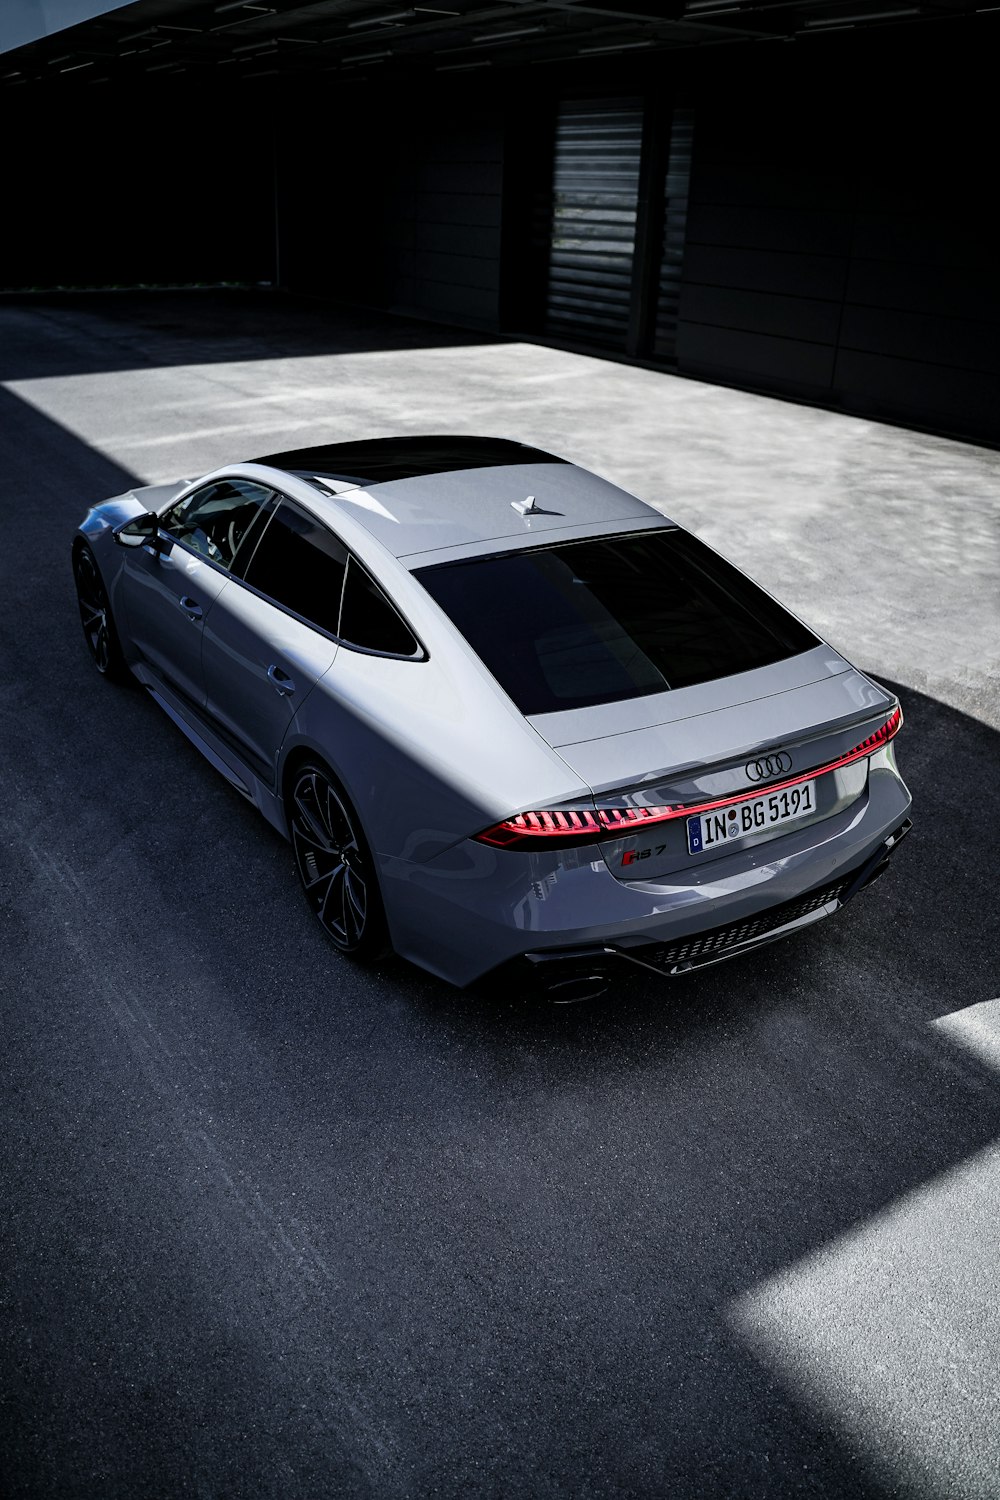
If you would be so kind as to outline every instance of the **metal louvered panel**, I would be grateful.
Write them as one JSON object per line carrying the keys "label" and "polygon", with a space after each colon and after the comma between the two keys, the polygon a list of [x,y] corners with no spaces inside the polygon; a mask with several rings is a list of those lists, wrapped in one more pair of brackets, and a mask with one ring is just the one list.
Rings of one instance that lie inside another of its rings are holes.
{"label": "metal louvered panel", "polygon": [[678,311],[685,241],[692,153],[694,114],[690,108],[679,107],[674,111],[665,186],[663,233],[653,349],[655,357],[662,359],[675,359]]}
{"label": "metal louvered panel", "polygon": [[617,349],[624,348],[629,319],[643,118],[641,103],[635,100],[606,100],[562,105],[558,116],[555,147],[554,191],[546,309],[546,330],[557,336]]}

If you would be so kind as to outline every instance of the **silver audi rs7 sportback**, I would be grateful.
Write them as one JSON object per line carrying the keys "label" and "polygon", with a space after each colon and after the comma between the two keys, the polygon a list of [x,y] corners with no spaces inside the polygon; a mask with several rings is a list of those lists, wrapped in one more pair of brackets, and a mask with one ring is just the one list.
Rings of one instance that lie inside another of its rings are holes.
{"label": "silver audi rs7 sportback", "polygon": [[99,671],[110,676],[132,673],[209,761],[291,841],[304,894],[330,938],[348,957],[371,960],[390,949],[460,987],[513,960],[528,960],[554,997],[586,994],[625,961],[668,975],[694,970],[799,930],[834,912],[880,873],[909,826],[910,796],[896,769],[892,741],[902,722],[899,703],[716,552],[615,485],[537,449],[493,438],[400,437],[287,451],[223,468],[194,481],[137,489],[92,508],[72,543],[83,633]]}

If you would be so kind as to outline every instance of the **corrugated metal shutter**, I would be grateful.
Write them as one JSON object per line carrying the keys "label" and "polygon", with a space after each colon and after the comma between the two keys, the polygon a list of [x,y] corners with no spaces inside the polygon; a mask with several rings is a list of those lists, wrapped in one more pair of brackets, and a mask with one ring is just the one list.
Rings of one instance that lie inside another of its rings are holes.
{"label": "corrugated metal shutter", "polygon": [[546,331],[558,337],[623,350],[629,319],[643,118],[640,100],[607,100],[567,103],[559,110],[555,147],[554,192],[546,306]]}
{"label": "corrugated metal shutter", "polygon": [[675,359],[678,310],[685,241],[692,153],[694,116],[692,109],[679,107],[674,112],[665,185],[665,200],[662,244],[653,349],[656,358]]}

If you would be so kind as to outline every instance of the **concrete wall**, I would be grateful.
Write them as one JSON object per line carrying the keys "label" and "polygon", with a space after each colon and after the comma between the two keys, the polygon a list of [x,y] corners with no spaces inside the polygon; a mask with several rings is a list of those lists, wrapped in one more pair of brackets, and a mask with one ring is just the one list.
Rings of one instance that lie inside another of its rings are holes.
{"label": "concrete wall", "polygon": [[503,119],[496,105],[481,106],[452,89],[449,102],[436,108],[401,92],[392,102],[360,90],[339,108],[331,102],[284,119],[279,154],[282,283],[290,288],[374,304],[391,310],[490,328],[497,327],[502,227]]}
{"label": "concrete wall", "polygon": [[948,31],[915,39],[895,60],[885,42],[859,50],[824,53],[822,70],[800,57],[750,77],[705,80],[696,111],[694,166],[680,309],[678,368],[687,373],[770,389],[903,420],[1000,438],[1000,300],[985,162],[994,156],[997,128],[989,90],[978,91],[975,61]]}
{"label": "concrete wall", "polygon": [[502,214],[503,129],[498,112],[465,113],[457,119],[449,110],[423,116],[400,140],[384,174],[380,202],[382,232],[381,247],[386,307],[495,329],[498,319]]}

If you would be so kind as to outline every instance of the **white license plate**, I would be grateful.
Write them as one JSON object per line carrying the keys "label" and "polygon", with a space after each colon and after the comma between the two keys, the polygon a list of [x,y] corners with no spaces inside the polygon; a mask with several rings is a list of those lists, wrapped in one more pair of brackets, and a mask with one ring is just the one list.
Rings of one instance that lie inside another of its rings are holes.
{"label": "white license plate", "polygon": [[780,791],[764,793],[757,797],[716,809],[687,819],[687,835],[689,854],[700,854],[730,841],[760,833],[815,811],[815,781],[806,781]]}

